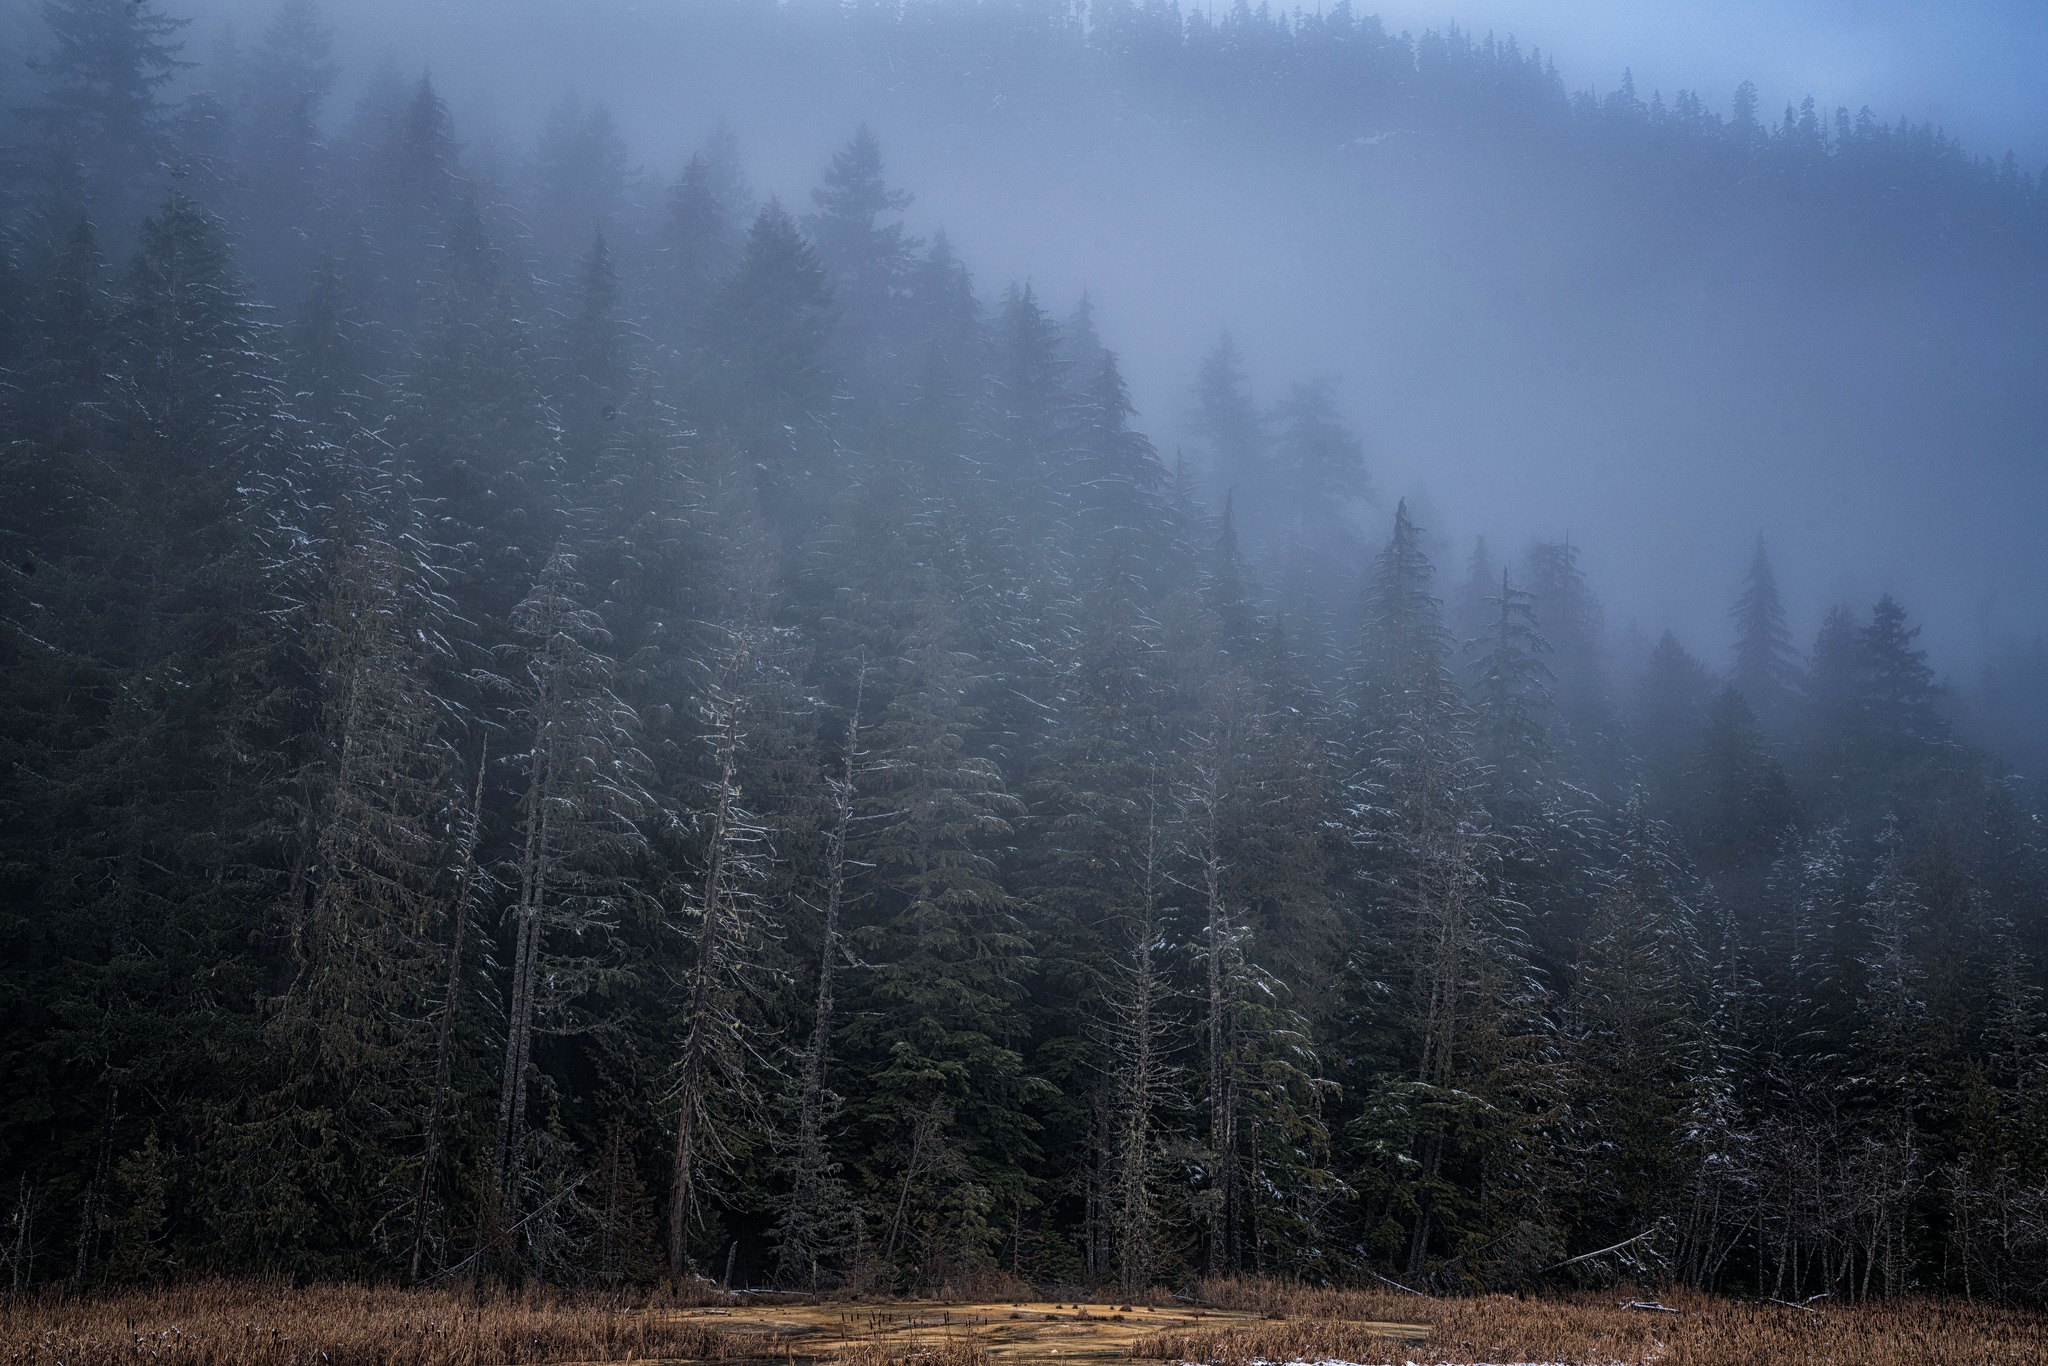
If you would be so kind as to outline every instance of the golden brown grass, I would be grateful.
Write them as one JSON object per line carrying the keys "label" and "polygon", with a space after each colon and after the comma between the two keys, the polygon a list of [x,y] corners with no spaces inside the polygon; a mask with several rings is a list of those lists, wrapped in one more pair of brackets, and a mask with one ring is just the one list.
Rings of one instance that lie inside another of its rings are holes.
{"label": "golden brown grass", "polygon": [[164,1290],[89,1297],[0,1299],[0,1361],[9,1366],[391,1366],[509,1366],[513,1363],[619,1362],[668,1359],[727,1360],[731,1345],[724,1333],[701,1321],[646,1311],[647,1298],[570,1296],[542,1293],[473,1298],[449,1291],[327,1286],[298,1289],[215,1281]]}
{"label": "golden brown grass", "polygon": [[[1501,1296],[1438,1300],[1387,1292],[1313,1290],[1257,1281],[1221,1281],[1202,1286],[1203,1309],[1192,1305],[995,1303],[750,1301],[700,1307],[706,1295],[606,1296],[540,1292],[473,1299],[458,1292],[218,1283],[85,1297],[0,1299],[0,1366],[509,1366],[513,1363],[766,1361],[796,1366],[989,1366],[1088,1361],[1200,1362],[1231,1366],[1257,1360],[1386,1363],[1558,1362],[1605,1366],[1990,1366],[2048,1362],[2048,1316],[1978,1304],[1928,1300],[1804,1310],[1679,1293],[1663,1298],[1676,1315],[1627,1310],[1618,1292],[1525,1299]],[[1428,1325],[1404,1336],[1399,1324]]]}
{"label": "golden brown grass", "polygon": [[919,1343],[874,1342],[854,1343],[840,1348],[830,1360],[831,1366],[990,1366],[990,1357],[977,1343],[955,1337]]}
{"label": "golden brown grass", "polygon": [[[1132,1354],[1157,1360],[1223,1363],[1335,1360],[1369,1364],[1509,1362],[1654,1363],[1658,1366],[1994,1366],[1998,1363],[2048,1363],[2048,1316],[1960,1301],[1908,1300],[1860,1306],[1815,1306],[1810,1310],[1677,1293],[1662,1297],[1675,1314],[1624,1309],[1622,1292],[1590,1293],[1530,1299],[1499,1295],[1437,1300],[1384,1291],[1322,1291],[1249,1280],[1205,1284],[1203,1298],[1220,1306],[1283,1316],[1219,1329],[1160,1333],[1138,1342]],[[1430,1331],[1422,1343],[1406,1343],[1364,1330],[1366,1320],[1429,1323]]]}

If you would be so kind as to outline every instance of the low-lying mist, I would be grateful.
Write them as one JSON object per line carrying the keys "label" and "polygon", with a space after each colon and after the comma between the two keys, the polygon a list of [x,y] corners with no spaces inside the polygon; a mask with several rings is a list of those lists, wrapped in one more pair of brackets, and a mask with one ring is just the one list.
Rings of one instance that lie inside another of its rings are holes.
{"label": "low-lying mist", "polygon": [[[566,267],[535,214],[533,144],[554,109],[602,107],[620,137],[630,177],[561,214],[644,237],[679,166],[721,119],[730,125],[754,192],[801,208],[831,152],[863,121],[878,133],[911,233],[947,232],[986,300],[1025,280],[1061,315],[1086,294],[1107,343],[1121,354],[1143,427],[1166,454],[1206,460],[1190,415],[1199,360],[1227,330],[1263,399],[1323,376],[1364,441],[1378,499],[1353,511],[1377,530],[1399,496],[1415,500],[1448,561],[1461,561],[1477,535],[1512,554],[1533,538],[1573,538],[1617,628],[1672,629],[1717,664],[1729,645],[1728,602],[1758,532],[1774,547],[1802,642],[1830,605],[1894,594],[1911,606],[1942,666],[1970,688],[1987,659],[2030,646],[2048,621],[2048,544],[2037,528],[2048,499],[2041,208],[2024,174],[1997,222],[1980,202],[2006,181],[1923,129],[1856,143],[1856,114],[1820,108],[1808,134],[1761,108],[1753,167],[1730,165],[1730,95],[1631,90],[1576,101],[1539,67],[1422,48],[1423,80],[1294,90],[1254,65],[1193,76],[1132,44],[1089,54],[1062,24],[989,5],[914,5],[899,24],[867,11],[707,2],[685,5],[353,6],[337,16],[344,94],[325,115],[337,127],[382,62],[386,80],[430,71],[472,160],[536,238],[538,270]],[[208,87],[207,41],[262,31],[263,8],[206,3],[183,81]],[[1217,20],[1218,47],[1268,45],[1281,71],[1284,43],[1248,20]]]}

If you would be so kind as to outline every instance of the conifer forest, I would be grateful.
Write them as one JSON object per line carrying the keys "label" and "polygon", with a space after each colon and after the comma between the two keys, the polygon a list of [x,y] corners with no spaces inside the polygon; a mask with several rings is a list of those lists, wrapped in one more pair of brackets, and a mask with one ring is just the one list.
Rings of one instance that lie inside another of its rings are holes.
{"label": "conifer forest", "polygon": [[[1340,3],[1311,12],[1146,0],[688,0],[712,57],[879,92],[792,167],[751,162],[747,110],[629,143],[599,89],[516,91],[475,120],[415,53],[342,60],[340,0],[246,4],[231,31],[195,0],[34,0],[0,32],[0,1230],[9,1287],[154,1285],[207,1274],[395,1284],[730,1285],[916,1294],[1028,1283],[1139,1294],[1232,1275],[1449,1293],[1643,1284],[1800,1302],[1929,1295],[2048,1302],[2048,655],[2018,637],[1975,654],[1906,587],[1833,577],[1760,510],[1699,572],[1708,616],[1630,624],[1602,605],[1638,568],[1603,559],[1600,516],[1540,530],[1476,525],[1458,479],[1410,482],[1343,354],[1288,373],[1203,313],[1131,323],[1109,273],[1071,291],[949,239],[891,153],[908,109],[971,147],[983,120],[1009,118],[1051,146],[1130,124],[1218,142],[1383,130],[1419,184],[1435,148],[1493,149],[1502,202],[1547,177],[1594,215],[1755,241],[1805,271],[1923,280],[1927,385],[1951,342],[2039,366],[2048,319],[2048,180],[1927,126],[1717,97],[1577,92],[1530,49],[1453,28],[1411,37]],[[1180,329],[1199,360],[1162,379],[1147,337]],[[1923,455],[1972,481],[1974,428]],[[2047,427],[2035,416],[1998,439],[2038,463]],[[2039,481],[2010,487],[2039,551]],[[2005,589],[2038,608],[2044,583],[2018,568]],[[1978,312],[1947,328],[1942,280]]]}

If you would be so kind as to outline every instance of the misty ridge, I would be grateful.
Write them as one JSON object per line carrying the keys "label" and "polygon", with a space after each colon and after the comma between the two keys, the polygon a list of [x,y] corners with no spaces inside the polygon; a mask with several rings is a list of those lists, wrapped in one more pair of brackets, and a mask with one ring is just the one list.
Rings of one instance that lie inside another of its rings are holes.
{"label": "misty ridge", "polygon": [[147,1283],[206,1272],[619,1286],[687,1276],[815,1290],[1177,1286],[1232,1273],[1456,1291],[1639,1283],[1799,1300],[1937,1291],[2036,1304],[2048,1295],[2048,647],[2043,646],[2048,183],[1925,127],[1803,104],[1570,90],[1544,55],[1503,37],[1394,33],[1343,3],[1313,13],[1126,3],[507,5],[490,9],[57,0],[8,13],[0,307],[0,944],[0,1180],[13,1285]]}

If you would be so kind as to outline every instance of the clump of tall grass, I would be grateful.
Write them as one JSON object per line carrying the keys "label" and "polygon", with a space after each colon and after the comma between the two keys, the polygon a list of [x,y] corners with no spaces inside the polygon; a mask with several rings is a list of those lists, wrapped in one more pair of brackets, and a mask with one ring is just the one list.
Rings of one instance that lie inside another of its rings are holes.
{"label": "clump of tall grass", "polygon": [[838,1349],[829,1366],[990,1366],[990,1358],[985,1349],[970,1339],[947,1336],[926,1341],[904,1342],[876,1341],[850,1343]]}
{"label": "clump of tall grass", "polygon": [[[1237,1366],[1256,1361],[1344,1361],[1366,1366],[1394,1363],[1552,1362],[1602,1366],[1822,1366],[1987,1366],[2048,1361],[2048,1318],[2022,1310],[1963,1301],[1904,1299],[1857,1305],[1797,1307],[1677,1292],[1662,1299],[1669,1313],[1625,1307],[1611,1292],[1525,1298],[1503,1295],[1435,1299],[1377,1290],[1322,1290],[1254,1280],[1206,1282],[1199,1298],[1218,1307],[1278,1316],[1210,1329],[1196,1327],[1153,1334],[1133,1345],[1133,1357]],[[1427,1336],[1418,1343],[1374,1329],[1375,1321],[1429,1325]]]}
{"label": "clump of tall grass", "polygon": [[10,1366],[387,1366],[511,1366],[515,1363],[646,1361],[652,1359],[726,1360],[733,1354],[728,1337],[702,1321],[675,1319],[642,1297],[566,1295],[544,1292],[474,1296],[450,1290],[411,1290],[335,1285],[298,1289],[237,1282],[205,1282],[173,1288],[108,1295],[0,1300],[0,1362]]}

